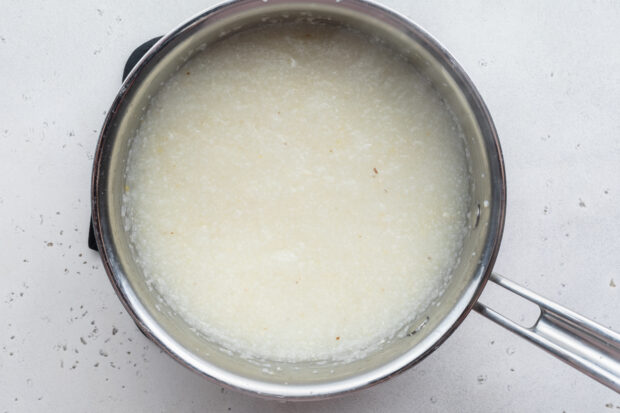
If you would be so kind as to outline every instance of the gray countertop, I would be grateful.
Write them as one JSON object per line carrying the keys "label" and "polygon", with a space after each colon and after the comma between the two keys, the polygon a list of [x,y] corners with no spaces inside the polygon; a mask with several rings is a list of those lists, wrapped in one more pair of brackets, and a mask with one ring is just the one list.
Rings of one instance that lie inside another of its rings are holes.
{"label": "gray countertop", "polygon": [[[115,295],[96,253],[86,248],[90,206],[89,189],[92,160],[100,126],[118,88],[122,69],[128,54],[141,42],[163,33],[215,2],[191,0],[176,3],[114,0],[95,2],[38,1],[4,2],[0,19],[0,256],[3,272],[0,296],[0,413],[39,411],[134,411],[311,412],[349,411],[364,412],[457,411],[620,412],[620,396],[475,313],[436,352],[406,373],[368,390],[339,399],[301,404],[266,401],[225,390],[178,365],[140,334]],[[508,181],[508,211],[502,247],[495,268],[498,272],[606,326],[620,332],[620,1],[460,1],[384,1],[422,26],[452,53],[476,83],[494,118],[503,147]],[[530,318],[532,309],[521,303],[510,304],[499,289],[487,288],[481,301],[498,306],[517,319]]]}

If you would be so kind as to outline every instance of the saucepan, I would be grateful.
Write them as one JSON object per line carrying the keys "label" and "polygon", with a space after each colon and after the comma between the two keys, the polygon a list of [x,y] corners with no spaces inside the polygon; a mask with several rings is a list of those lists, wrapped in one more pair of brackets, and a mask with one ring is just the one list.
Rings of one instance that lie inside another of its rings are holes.
{"label": "saucepan", "polygon": [[[240,0],[219,5],[192,18],[162,38],[144,55],[125,80],[109,111],[101,132],[95,157],[92,181],[92,213],[95,238],[107,273],[120,299],[142,332],[175,359],[192,370],[225,386],[264,397],[286,399],[314,399],[332,397],[365,388],[388,379],[421,361],[447,339],[472,309],[528,340],[616,391],[620,391],[620,335],[527,290],[492,271],[501,240],[506,208],[506,181],[500,145],[491,117],[480,95],[461,67],[440,44],[407,18],[376,4],[360,0]],[[266,370],[263,362],[242,357],[199,334],[169,307],[156,290],[150,288],[136,263],[123,225],[121,204],[129,146],[149,101],[161,85],[181,64],[203,48],[223,37],[251,27],[292,19],[305,19],[354,28],[387,43],[426,76],[452,109],[464,131],[472,178],[469,233],[466,237],[459,263],[443,294],[423,312],[404,327],[404,332],[364,358],[345,363],[313,361],[291,363],[273,361]],[[536,304],[541,311],[534,326],[521,326],[477,301],[488,280]]]}

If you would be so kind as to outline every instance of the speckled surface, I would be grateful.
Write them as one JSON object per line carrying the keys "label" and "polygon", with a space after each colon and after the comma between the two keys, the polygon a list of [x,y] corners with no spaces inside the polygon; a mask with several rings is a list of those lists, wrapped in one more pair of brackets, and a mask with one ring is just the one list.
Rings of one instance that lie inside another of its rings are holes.
{"label": "speckled surface", "polygon": [[[90,172],[98,131],[119,84],[123,63],[136,45],[168,30],[213,2],[188,0],[180,4],[155,6],[145,1],[62,2],[58,0],[10,2],[4,5],[0,18],[0,256],[3,272],[0,296],[0,412],[59,411],[81,412],[136,411],[308,412],[353,411],[361,412],[460,411],[620,412],[620,396],[472,312],[455,334],[426,360],[399,377],[368,390],[339,399],[301,404],[264,401],[219,388],[178,365],[141,335],[123,309],[105,275],[97,254],[87,249]],[[620,3],[611,1],[485,2],[384,1],[425,27],[453,54],[471,76],[489,106],[499,132],[506,161],[509,202],[504,241],[495,267],[498,272],[615,330],[620,330],[620,119],[618,100],[620,93]],[[484,292],[483,302],[501,304],[505,297],[496,288]],[[526,318],[531,311],[512,306],[509,310],[515,318]]]}

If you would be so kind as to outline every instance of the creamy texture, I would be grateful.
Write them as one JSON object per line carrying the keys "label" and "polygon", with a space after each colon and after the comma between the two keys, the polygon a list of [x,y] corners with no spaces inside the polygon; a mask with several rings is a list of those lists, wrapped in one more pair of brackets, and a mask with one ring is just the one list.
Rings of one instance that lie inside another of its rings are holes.
{"label": "creamy texture", "polygon": [[439,295],[457,261],[465,234],[469,187],[464,141],[457,124],[431,85],[401,57],[361,35],[345,29],[299,23],[245,32],[218,42],[187,62],[154,96],[131,146],[124,198],[125,224],[138,262],[148,279],[174,309],[204,334],[232,350],[254,357],[279,360],[341,359],[372,349],[392,336]]}

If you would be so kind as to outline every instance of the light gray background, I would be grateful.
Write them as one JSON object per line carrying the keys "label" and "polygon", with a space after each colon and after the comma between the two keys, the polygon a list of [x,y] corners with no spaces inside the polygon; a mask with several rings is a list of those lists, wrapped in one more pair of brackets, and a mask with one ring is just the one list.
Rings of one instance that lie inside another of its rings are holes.
{"label": "light gray background", "polygon": [[[193,0],[177,2],[119,1],[12,1],[4,1],[0,16],[0,260],[2,271],[0,294],[0,412],[57,411],[232,411],[366,412],[457,411],[620,412],[620,396],[474,313],[441,348],[416,367],[389,382],[342,399],[302,404],[269,402],[230,392],[202,379],[171,360],[139,333],[111,288],[96,253],[86,246],[91,165],[99,129],[119,85],[122,67],[132,49],[145,40],[165,32],[214,2]],[[619,1],[384,1],[435,35],[466,69],[489,106],[501,138],[507,168],[509,205],[504,239],[495,270],[617,331],[620,327],[620,7]],[[531,312],[507,301],[499,291],[488,289],[482,297],[522,320]]]}

